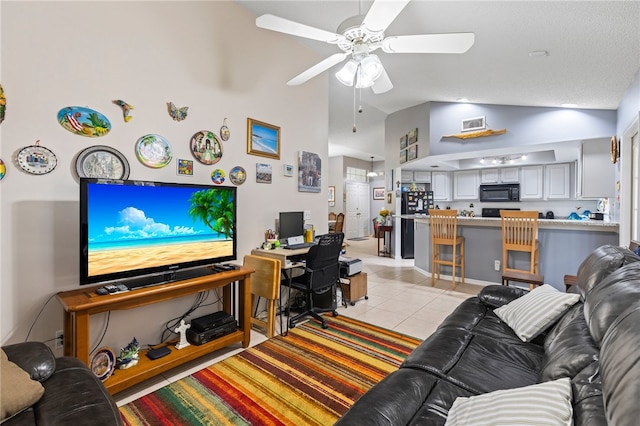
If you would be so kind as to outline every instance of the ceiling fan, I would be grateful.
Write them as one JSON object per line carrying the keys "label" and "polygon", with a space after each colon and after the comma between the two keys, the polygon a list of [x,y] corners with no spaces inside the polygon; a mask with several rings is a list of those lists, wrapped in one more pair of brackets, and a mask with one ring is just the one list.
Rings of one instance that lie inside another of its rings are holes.
{"label": "ceiling fan", "polygon": [[288,85],[300,85],[346,59],[352,57],[336,75],[339,81],[348,86],[356,85],[357,88],[371,87],[375,94],[385,93],[394,87],[378,56],[372,53],[378,49],[388,53],[465,53],[474,43],[475,37],[474,33],[461,33],[391,36],[385,37],[384,32],[411,0],[375,0],[367,14],[353,16],[342,22],[335,33],[292,21],[269,14],[262,15],[256,19],[256,25],[261,28],[338,45],[342,52],[334,54],[304,71],[287,82]]}

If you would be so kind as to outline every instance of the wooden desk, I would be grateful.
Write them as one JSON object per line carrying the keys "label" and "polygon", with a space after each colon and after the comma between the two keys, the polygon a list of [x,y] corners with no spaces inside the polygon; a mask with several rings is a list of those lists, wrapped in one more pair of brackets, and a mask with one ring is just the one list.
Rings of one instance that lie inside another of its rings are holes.
{"label": "wooden desk", "polygon": [[139,364],[126,370],[119,370],[105,381],[105,385],[109,392],[114,394],[154,376],[184,363],[236,342],[241,342],[243,347],[248,347],[250,342],[251,276],[254,269],[242,267],[236,270],[221,272],[191,279],[153,286],[115,294],[99,295],[94,292],[97,287],[89,287],[58,293],[57,298],[65,309],[64,324],[64,354],[76,357],[88,365],[90,360],[90,315],[111,311],[132,309],[142,306],[161,302],[217,288],[223,288],[223,311],[232,314],[231,283],[239,282],[239,311],[235,317],[239,322],[239,330],[199,346],[192,345],[180,350],[173,349],[170,355],[151,361],[145,355],[147,350],[140,350]]}
{"label": "wooden desk", "polygon": [[309,250],[309,247],[298,249],[287,249],[279,247],[279,248],[272,249],[268,250],[264,249],[253,249],[251,254],[265,257],[274,258],[280,260],[282,269],[289,269],[293,268],[304,267],[304,264],[299,262],[292,262],[290,258],[294,257],[298,258],[307,254]]}

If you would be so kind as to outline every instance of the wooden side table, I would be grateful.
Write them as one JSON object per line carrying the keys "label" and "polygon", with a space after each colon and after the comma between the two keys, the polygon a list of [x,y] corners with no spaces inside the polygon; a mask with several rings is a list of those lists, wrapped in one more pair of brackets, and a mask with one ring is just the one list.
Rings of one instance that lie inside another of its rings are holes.
{"label": "wooden side table", "polygon": [[[390,242],[391,238],[391,233],[394,227],[386,225],[377,225],[376,235],[378,244],[378,256],[392,257],[391,256],[390,248],[388,242]],[[380,250],[380,241],[381,237],[383,241],[383,250]],[[388,234],[388,239],[386,238]]]}

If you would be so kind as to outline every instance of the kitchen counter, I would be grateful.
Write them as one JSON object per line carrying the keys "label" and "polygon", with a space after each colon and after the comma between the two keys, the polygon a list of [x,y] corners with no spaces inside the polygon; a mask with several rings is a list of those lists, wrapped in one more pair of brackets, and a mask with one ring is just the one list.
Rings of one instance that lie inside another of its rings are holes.
{"label": "kitchen counter", "polygon": [[[564,292],[563,275],[568,274],[575,275],[581,262],[591,251],[603,244],[619,244],[619,223],[594,220],[569,220],[565,218],[557,219],[538,219],[538,237],[540,248],[540,272],[545,278],[545,282]],[[501,280],[501,269],[495,270],[494,265],[496,260],[502,262],[501,218],[473,217],[459,217],[458,219],[458,233],[465,237],[465,274],[468,282],[482,284],[499,284]],[[395,218],[414,219],[415,234],[414,251],[414,262],[415,268],[431,276],[431,257],[429,216],[399,215]],[[516,253],[509,262],[519,268],[528,268],[528,259],[524,253]],[[443,267],[443,274],[450,274],[450,268]]]}
{"label": "kitchen counter", "polygon": [[[563,218],[557,219],[538,219],[538,227],[541,229],[567,229],[584,230],[600,232],[618,232],[619,224],[615,222],[609,222],[598,220],[572,220]],[[501,227],[501,218],[475,217],[458,216],[458,226],[470,225],[475,226]],[[429,215],[423,215],[419,216],[411,215],[402,215],[401,218],[411,218],[419,222],[429,223]]]}

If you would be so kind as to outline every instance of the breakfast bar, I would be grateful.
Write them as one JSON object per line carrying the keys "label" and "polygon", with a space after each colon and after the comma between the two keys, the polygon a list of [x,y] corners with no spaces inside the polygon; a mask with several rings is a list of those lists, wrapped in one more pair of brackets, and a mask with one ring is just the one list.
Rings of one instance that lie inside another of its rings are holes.
{"label": "breakfast bar", "polygon": [[[617,245],[619,241],[618,223],[592,220],[538,219],[538,237],[540,248],[540,274],[545,276],[545,282],[564,292],[563,275],[568,274],[575,274],[581,261],[597,247],[607,244]],[[486,283],[501,283],[501,268],[495,269],[495,260],[502,262],[501,218],[458,217],[458,233],[465,237],[465,273],[467,282]],[[427,215],[420,217],[414,217],[415,234],[414,251],[416,268],[430,274],[431,270],[431,257],[429,219]],[[527,264],[525,257],[515,256],[516,265],[520,263]],[[451,271],[445,267],[442,274],[450,275]]]}

